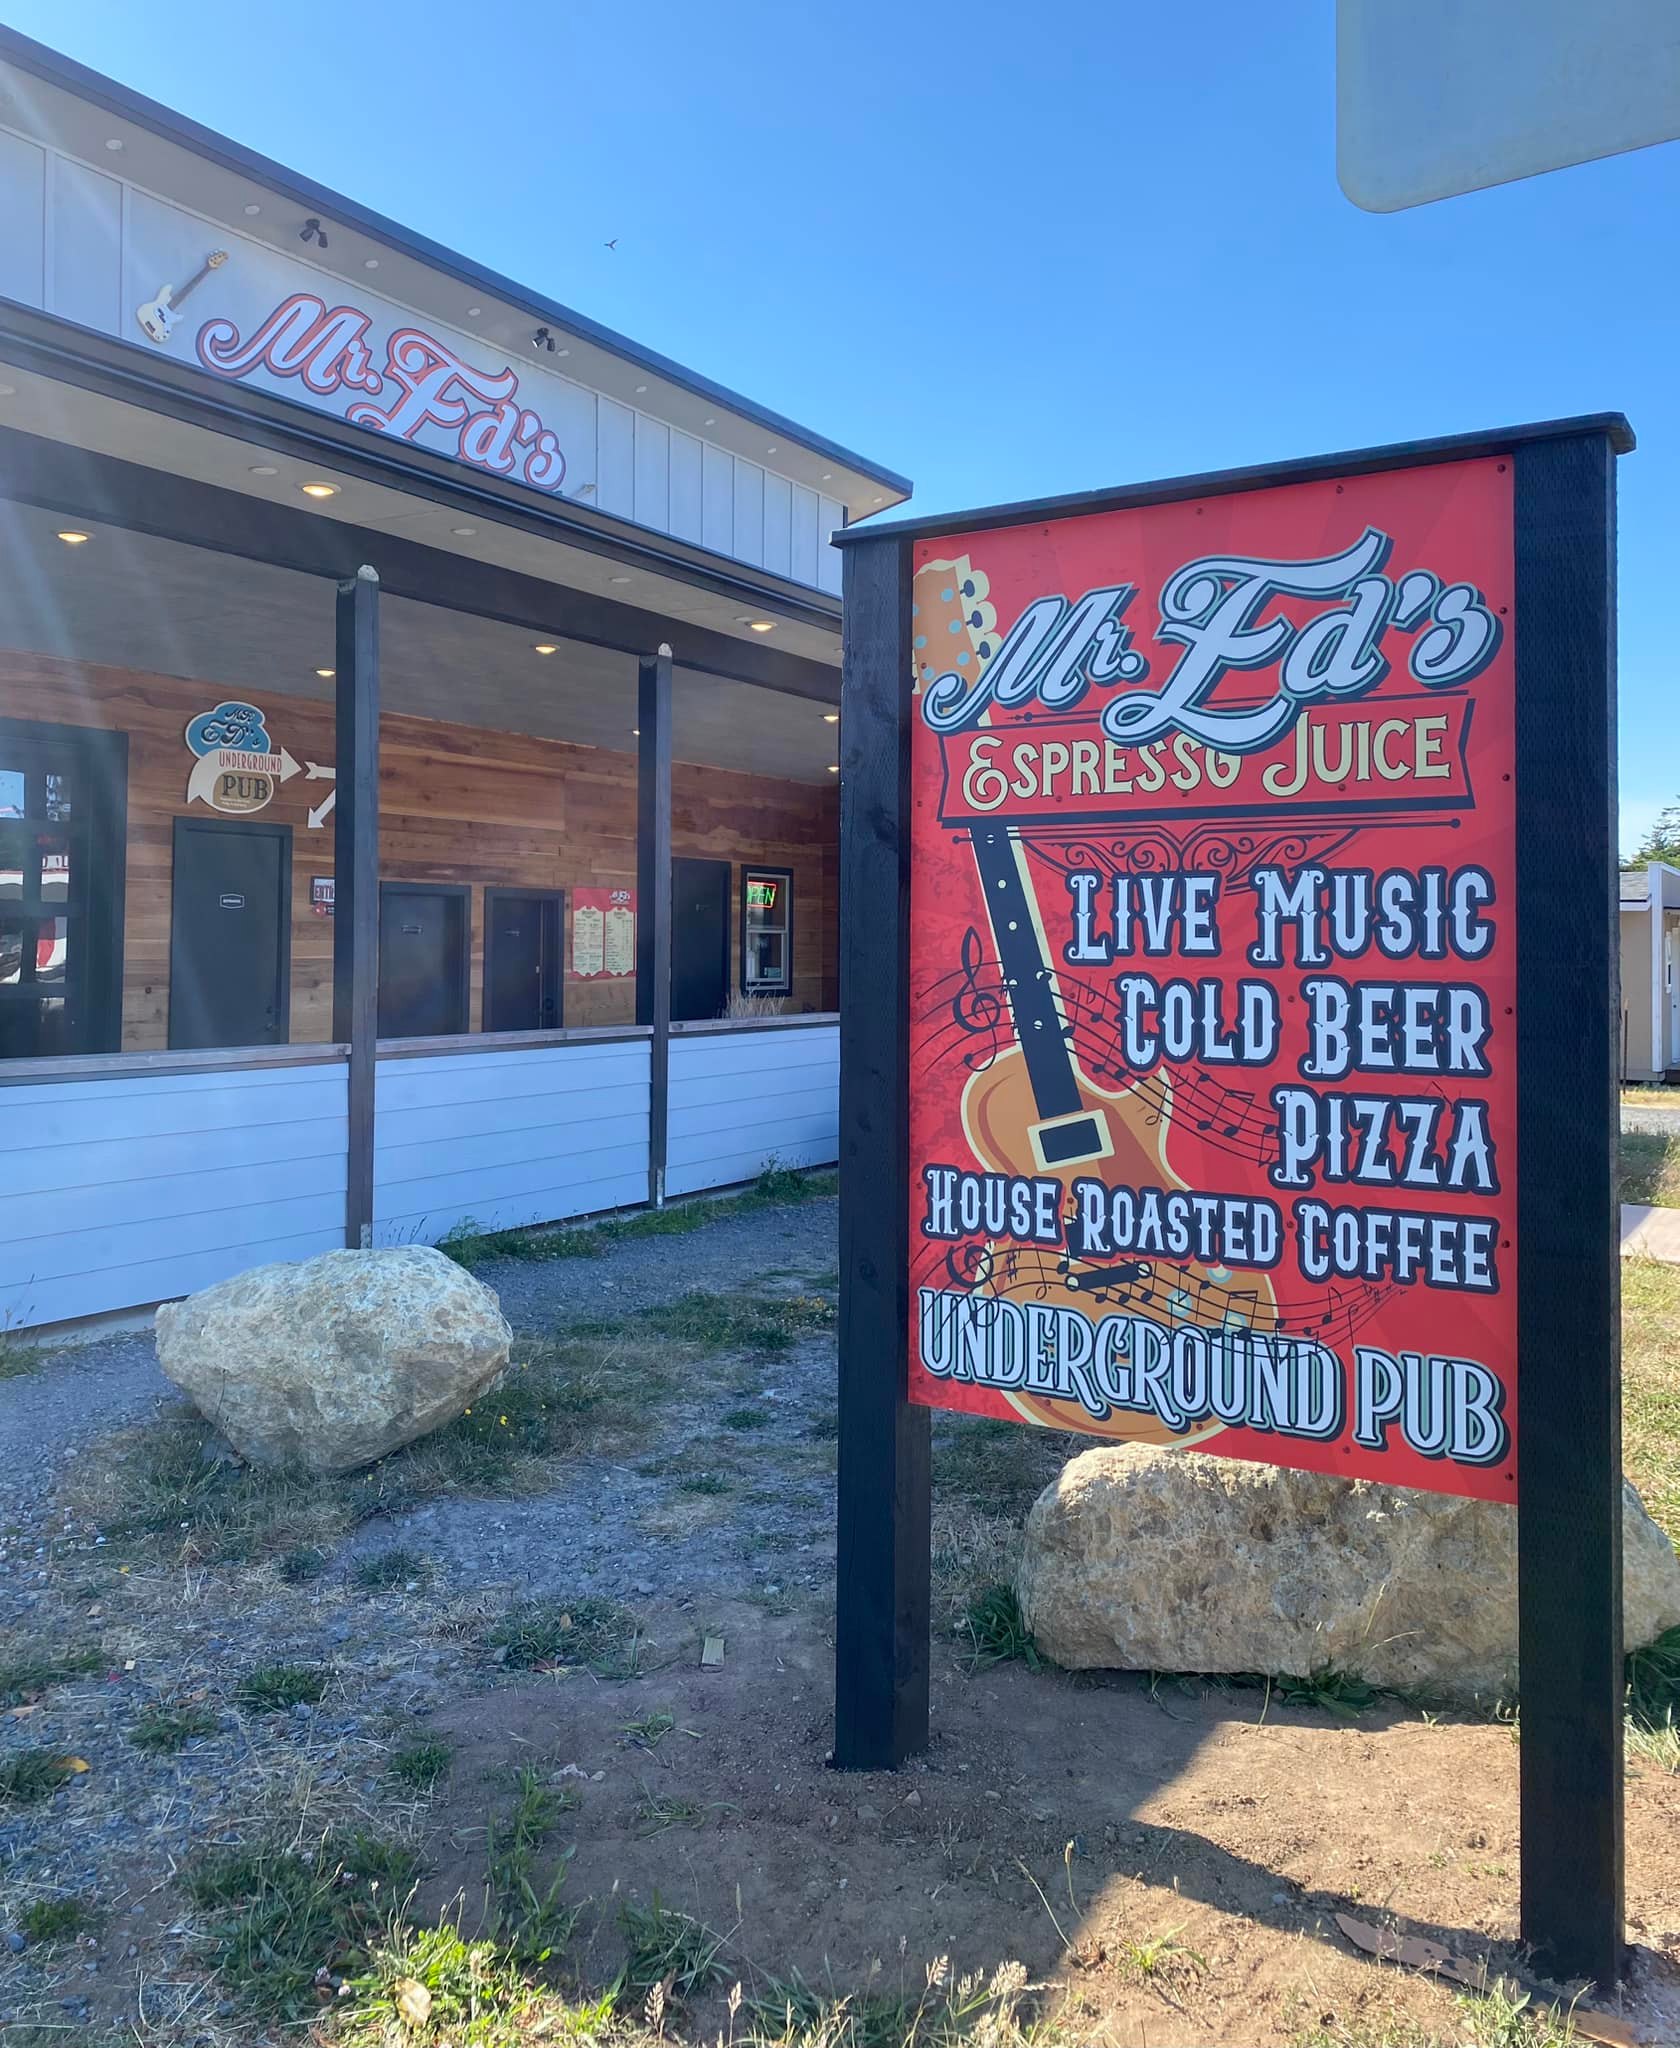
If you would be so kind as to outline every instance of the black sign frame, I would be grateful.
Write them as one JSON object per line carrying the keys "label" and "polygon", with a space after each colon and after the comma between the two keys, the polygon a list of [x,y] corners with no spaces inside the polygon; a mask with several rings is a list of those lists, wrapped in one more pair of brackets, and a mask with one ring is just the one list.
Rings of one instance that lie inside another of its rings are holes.
{"label": "black sign frame", "polygon": [[1621,1978],[1624,1945],[1619,1210],[1617,1199],[1619,952],[1616,834],[1615,461],[1635,444],[1625,417],[1609,413],[845,530],[841,752],[840,1371],[835,1766],[890,1770],[927,1745],[930,1667],[930,1411],[908,1402],[911,555],[916,539],[1487,456],[1511,461],[1514,485],[1517,850],[1518,1377],[1521,1934],[1549,1975],[1610,1988]]}

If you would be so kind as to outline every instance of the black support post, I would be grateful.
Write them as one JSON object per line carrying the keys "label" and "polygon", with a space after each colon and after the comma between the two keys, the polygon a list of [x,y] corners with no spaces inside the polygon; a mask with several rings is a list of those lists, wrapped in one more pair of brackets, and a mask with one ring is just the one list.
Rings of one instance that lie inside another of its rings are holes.
{"label": "black support post", "polygon": [[909,764],[911,562],[908,543],[885,537],[850,547],[844,562],[841,758],[840,973],[841,1004],[839,1430],[835,1765],[842,1768],[890,1769],[927,1745],[930,1644],[930,1416],[908,1402]]}
{"label": "black support post", "polygon": [[1616,1195],[1618,957],[1615,715],[1615,452],[1603,432],[1524,445],[1515,450],[1517,788],[1525,827],[1517,837],[1518,1267],[1519,1626],[1522,1934],[1549,1975],[1612,1987],[1621,1976],[1623,1943],[1623,1707],[1618,1213]]}
{"label": "black support post", "polygon": [[379,743],[378,576],[369,566],[337,585],[336,632],[336,771],[334,821],[333,1037],[349,1046],[346,1243],[351,1249],[369,1247],[373,1238],[375,1075],[378,1004]]}
{"label": "black support post", "polygon": [[656,1208],[664,1206],[668,1132],[672,892],[671,812],[671,726],[672,650],[662,643],[654,656],[641,659],[639,666],[637,1005],[637,1022],[650,1026],[649,1204]]}

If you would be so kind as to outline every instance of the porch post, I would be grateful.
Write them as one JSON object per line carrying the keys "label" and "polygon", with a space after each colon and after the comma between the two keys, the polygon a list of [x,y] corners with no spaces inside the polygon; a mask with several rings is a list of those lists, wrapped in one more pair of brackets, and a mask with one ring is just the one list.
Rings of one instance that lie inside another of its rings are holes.
{"label": "porch post", "polygon": [[373,1221],[376,1041],[378,1008],[378,754],[379,748],[378,575],[365,565],[352,578],[338,582],[336,606],[336,771],[334,821],[333,1037],[349,1046],[346,1245],[353,1249],[371,1246]]}
{"label": "porch post", "polygon": [[649,1204],[656,1209],[664,1206],[668,1133],[672,859],[671,846],[671,719],[672,651],[662,643],[654,656],[640,659],[638,693],[637,1022],[653,1027],[650,1048]]}

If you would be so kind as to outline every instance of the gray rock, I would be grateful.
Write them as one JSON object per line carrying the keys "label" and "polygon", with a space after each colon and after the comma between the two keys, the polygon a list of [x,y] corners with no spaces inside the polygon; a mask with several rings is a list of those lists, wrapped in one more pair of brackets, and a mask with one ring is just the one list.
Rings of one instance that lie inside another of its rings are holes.
{"label": "gray rock", "polygon": [[346,1471],[371,1462],[455,1418],[507,1365],[511,1333],[489,1288],[428,1246],[389,1249],[333,1252],[306,1262],[259,1267],[157,1311],[157,1353],[162,1369],[246,1460],[259,1465],[300,1464],[313,1471]]}
{"label": "gray rock", "polygon": [[[1066,1667],[1304,1675],[1327,1663],[1385,1688],[1484,1696],[1512,1687],[1516,1673],[1516,1511],[1503,1505],[1131,1444],[1096,1448],[1073,1459],[1034,1504],[1028,1518],[1017,1589],[1024,1619],[1044,1653]],[[1641,1647],[1680,1621],[1680,1559],[1631,1486],[1623,1484],[1624,1624],[1627,1648]]]}

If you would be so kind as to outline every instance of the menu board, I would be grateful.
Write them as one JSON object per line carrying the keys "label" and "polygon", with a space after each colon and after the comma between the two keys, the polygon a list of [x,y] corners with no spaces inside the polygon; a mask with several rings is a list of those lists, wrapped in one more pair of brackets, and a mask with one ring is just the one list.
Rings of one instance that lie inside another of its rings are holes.
{"label": "menu board", "polygon": [[636,972],[636,891],[629,888],[578,888],[571,891],[572,931],[569,978],[581,980],[630,977]]}

